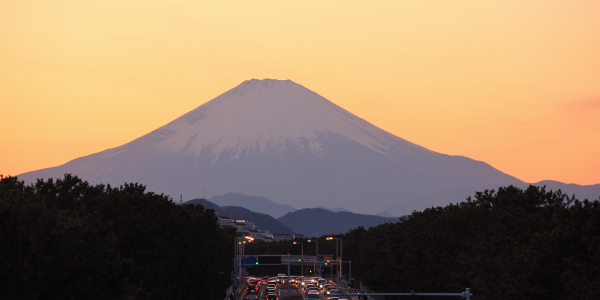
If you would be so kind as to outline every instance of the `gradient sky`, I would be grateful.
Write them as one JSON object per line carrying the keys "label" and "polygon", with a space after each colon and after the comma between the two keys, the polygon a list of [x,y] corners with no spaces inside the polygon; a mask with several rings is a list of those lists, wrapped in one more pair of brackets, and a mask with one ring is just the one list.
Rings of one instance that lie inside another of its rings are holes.
{"label": "gradient sky", "polygon": [[434,151],[477,159],[529,183],[547,179],[569,183],[600,184],[600,0],[518,0],[484,1],[480,0],[308,1],[94,0],[0,0],[0,174],[12,175],[62,164],[72,159],[122,145],[165,124],[250,78],[292,79],[380,128]]}

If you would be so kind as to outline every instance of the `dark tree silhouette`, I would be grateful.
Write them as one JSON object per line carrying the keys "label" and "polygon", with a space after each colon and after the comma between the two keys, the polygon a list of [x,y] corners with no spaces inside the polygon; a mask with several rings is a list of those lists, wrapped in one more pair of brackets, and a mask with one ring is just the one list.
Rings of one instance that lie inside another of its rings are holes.
{"label": "dark tree silhouette", "polygon": [[101,185],[94,186],[68,174],[62,179],[42,181],[28,187],[15,177],[0,177],[0,280],[2,288],[0,298],[9,299],[223,299],[228,286],[233,254],[232,232],[225,232],[219,228],[214,211],[195,205],[176,205],[165,196],[145,191],[145,186],[135,183],[125,184],[117,188]]}

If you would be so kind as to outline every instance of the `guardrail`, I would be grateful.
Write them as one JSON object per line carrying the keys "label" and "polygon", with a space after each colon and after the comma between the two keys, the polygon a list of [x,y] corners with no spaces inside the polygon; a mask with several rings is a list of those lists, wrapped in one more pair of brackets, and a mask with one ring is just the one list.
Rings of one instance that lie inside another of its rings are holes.
{"label": "guardrail", "polygon": [[465,292],[459,293],[417,293],[413,292],[409,293],[368,293],[370,292],[364,293],[345,293],[342,295],[355,296],[361,296],[359,295],[368,296],[452,296],[465,298],[468,300],[470,300],[470,296],[474,295],[470,292],[470,288],[466,288]]}
{"label": "guardrail", "polygon": [[225,300],[233,300],[233,283],[226,291],[226,293]]}

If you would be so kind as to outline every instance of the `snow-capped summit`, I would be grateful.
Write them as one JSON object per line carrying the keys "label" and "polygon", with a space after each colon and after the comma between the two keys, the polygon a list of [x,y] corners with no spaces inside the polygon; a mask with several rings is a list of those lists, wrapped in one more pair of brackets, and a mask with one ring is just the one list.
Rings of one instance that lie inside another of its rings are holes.
{"label": "snow-capped summit", "polygon": [[140,144],[165,152],[180,152],[198,157],[204,151],[208,151],[217,159],[221,153],[227,152],[237,158],[259,152],[264,153],[272,151],[285,151],[292,147],[306,147],[305,151],[311,151],[314,155],[323,152],[323,144],[318,139],[319,134],[332,133],[341,135],[373,150],[380,152],[396,146],[407,152],[422,148],[383,131],[304,87],[289,80],[277,80],[269,79],[259,80],[253,79],[244,82],[223,94],[149,134],[133,144]]}
{"label": "snow-capped summit", "polygon": [[517,179],[495,169],[487,164],[464,157],[440,154],[409,142],[382,130],[338,106],[310,90],[289,80],[253,79],[245,82],[152,132],[121,146],[76,159],[57,167],[26,173],[18,176],[30,183],[41,177],[62,177],[64,173],[73,173],[92,183],[121,184],[125,182],[137,182],[147,185],[147,189],[177,197],[182,189],[186,199],[213,196],[233,192],[266,197],[276,202],[297,207],[344,207],[355,212],[372,214],[385,211],[395,215],[405,215],[414,209],[460,201],[477,190],[511,184],[524,184]]}

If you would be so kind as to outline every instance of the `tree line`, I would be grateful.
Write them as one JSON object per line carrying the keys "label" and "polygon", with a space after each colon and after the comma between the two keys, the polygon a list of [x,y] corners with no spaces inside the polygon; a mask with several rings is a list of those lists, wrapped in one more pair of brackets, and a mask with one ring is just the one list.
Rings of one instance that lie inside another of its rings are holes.
{"label": "tree line", "polygon": [[[416,292],[427,293],[459,293],[470,287],[474,294],[473,299],[600,299],[600,201],[578,200],[559,191],[547,191],[543,188],[534,186],[524,189],[509,186],[477,193],[460,203],[417,211],[397,222],[384,224],[367,229],[360,227],[342,235],[333,235],[343,240],[343,261],[352,261],[352,277],[375,292],[404,293]],[[288,253],[299,254],[300,247],[288,241],[278,243],[249,245],[247,253],[254,251],[276,254]],[[319,243],[319,254],[335,253],[335,241],[326,241],[324,236],[316,239]],[[304,254],[315,255],[315,245],[304,241]],[[347,277],[349,269],[345,263],[343,275]],[[332,271],[324,267],[327,277]],[[401,299],[401,297],[388,297],[385,299]],[[424,300],[428,298],[415,297]]]}
{"label": "tree line", "polygon": [[[199,205],[176,205],[168,197],[145,191],[144,185],[130,183],[117,187],[90,184],[74,176],[66,175],[61,179],[39,180],[29,187],[15,177],[0,177],[0,299],[224,299],[224,292],[231,283],[229,277],[232,267],[234,232],[220,229],[214,212]],[[417,211],[395,222],[368,228],[361,227],[333,237],[343,238],[343,261],[352,260],[352,277],[377,292],[462,292],[469,286],[477,299],[600,299],[600,201],[576,200],[560,192],[532,186],[524,190],[510,186],[478,193],[460,203]],[[315,254],[318,241],[319,255],[336,256],[336,242],[322,237],[311,239],[267,243],[253,242],[246,245],[246,254]],[[251,273],[277,274],[288,270],[284,266],[251,269]],[[336,269],[324,267],[324,273],[329,276]],[[344,274],[348,276],[348,267],[344,266]],[[296,266],[292,273],[302,272]],[[305,267],[304,272],[313,271],[310,267]]]}
{"label": "tree line", "polygon": [[344,257],[353,260],[352,269],[355,276],[378,292],[462,292],[469,286],[475,295],[474,299],[600,299],[600,201],[580,201],[559,191],[547,191],[542,187],[531,186],[525,190],[510,186],[488,191],[478,192],[461,203],[414,212],[401,222],[386,224],[369,229],[359,228],[344,235]]}
{"label": "tree line", "polygon": [[39,180],[33,185],[26,185],[15,177],[0,177],[0,299],[223,299],[230,281],[233,253],[233,232],[220,229],[214,211],[195,205],[176,205],[167,196],[145,191],[145,186],[137,183],[128,183],[118,187],[107,185],[92,185],[68,174],[62,179]]}

